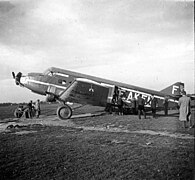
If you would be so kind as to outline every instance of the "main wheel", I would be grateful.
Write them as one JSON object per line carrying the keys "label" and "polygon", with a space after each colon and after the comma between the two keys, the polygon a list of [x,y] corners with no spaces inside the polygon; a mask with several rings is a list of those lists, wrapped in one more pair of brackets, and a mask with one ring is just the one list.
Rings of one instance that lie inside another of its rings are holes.
{"label": "main wheel", "polygon": [[72,115],[72,110],[68,105],[64,104],[63,106],[58,107],[57,112],[58,117],[62,120],[64,120],[69,119]]}

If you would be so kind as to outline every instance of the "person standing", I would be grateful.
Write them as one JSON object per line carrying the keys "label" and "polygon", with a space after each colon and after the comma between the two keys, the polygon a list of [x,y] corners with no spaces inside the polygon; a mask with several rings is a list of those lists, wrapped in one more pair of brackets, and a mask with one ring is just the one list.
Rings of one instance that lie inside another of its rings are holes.
{"label": "person standing", "polygon": [[178,102],[179,108],[179,120],[183,122],[183,127],[186,128],[187,128],[187,126],[186,122],[190,121],[189,120],[190,112],[190,97],[187,97],[186,94],[185,90],[182,94],[182,97],[180,97]]}
{"label": "person standing", "polygon": [[148,103],[152,102],[151,103],[151,109],[153,118],[156,118],[156,110],[158,102],[156,98],[155,98],[153,94],[152,93],[150,101]]}
{"label": "person standing", "polygon": [[166,117],[168,114],[168,105],[169,103],[167,95],[164,99],[163,103],[164,107],[164,112]]}
{"label": "person standing", "polygon": [[145,104],[145,100],[143,99],[141,93],[138,97],[137,101],[138,107],[138,118],[141,119],[141,111],[143,114],[145,119],[146,119],[146,115],[144,106]]}
{"label": "person standing", "polygon": [[32,99],[28,104],[27,106],[28,110],[28,114],[29,118],[32,118],[33,116],[33,111],[32,113],[33,109],[33,104]]}
{"label": "person standing", "polygon": [[119,95],[119,91],[118,86],[115,86],[114,91],[113,99],[116,103],[118,101]]}
{"label": "person standing", "polygon": [[123,96],[121,93],[121,96],[120,94],[117,102],[118,108],[118,113],[119,115],[123,115],[123,105],[124,103],[122,98]]}
{"label": "person standing", "polygon": [[40,100],[38,99],[35,103],[35,105],[36,117],[39,118],[41,112],[40,105]]}
{"label": "person standing", "polygon": [[132,106],[132,111],[135,116],[136,112],[136,107],[137,105],[135,97],[134,96],[131,100],[131,106],[132,104],[131,108]]}

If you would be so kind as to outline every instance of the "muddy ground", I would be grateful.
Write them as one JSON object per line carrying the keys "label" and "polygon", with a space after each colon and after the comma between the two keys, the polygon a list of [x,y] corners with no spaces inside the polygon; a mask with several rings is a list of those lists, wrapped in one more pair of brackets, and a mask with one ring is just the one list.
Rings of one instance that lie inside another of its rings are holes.
{"label": "muddy ground", "polygon": [[74,179],[150,179],[181,179],[192,180],[194,171],[194,128],[183,129],[178,119],[178,111],[170,111],[170,115],[166,117],[159,111],[157,119],[153,119],[149,112],[146,119],[139,120],[136,115],[131,115],[119,116],[115,114],[102,114],[100,117],[101,108],[96,108],[86,107],[73,113],[77,115],[83,113],[91,112],[99,116],[89,116],[81,118],[77,116],[70,120],[66,121],[61,121],[52,113],[45,113],[38,119],[17,119],[9,118],[0,120],[0,179]]}

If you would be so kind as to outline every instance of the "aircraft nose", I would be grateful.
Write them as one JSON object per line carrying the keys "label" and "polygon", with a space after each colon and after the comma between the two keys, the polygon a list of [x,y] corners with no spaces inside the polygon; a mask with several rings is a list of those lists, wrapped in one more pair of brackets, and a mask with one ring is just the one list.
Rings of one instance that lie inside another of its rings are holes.
{"label": "aircraft nose", "polygon": [[28,78],[29,80],[28,76],[22,76],[20,79],[20,83],[24,85],[28,84]]}

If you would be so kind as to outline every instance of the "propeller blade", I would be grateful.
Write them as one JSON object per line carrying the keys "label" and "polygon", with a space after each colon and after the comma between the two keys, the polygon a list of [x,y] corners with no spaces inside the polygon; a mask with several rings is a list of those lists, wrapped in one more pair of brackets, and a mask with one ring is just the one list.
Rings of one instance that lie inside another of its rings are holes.
{"label": "propeller blade", "polygon": [[15,74],[16,73],[12,72],[12,75],[15,80]]}
{"label": "propeller blade", "polygon": [[19,72],[18,73],[16,76],[17,78],[21,78],[22,74],[23,73]]}

